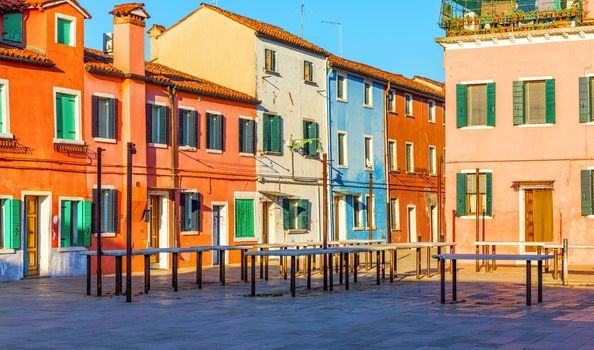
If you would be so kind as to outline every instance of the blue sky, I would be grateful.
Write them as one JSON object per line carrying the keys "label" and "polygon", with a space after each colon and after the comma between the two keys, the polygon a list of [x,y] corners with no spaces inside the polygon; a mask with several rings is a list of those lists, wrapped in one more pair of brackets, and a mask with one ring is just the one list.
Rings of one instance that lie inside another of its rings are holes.
{"label": "blue sky", "polygon": [[[443,81],[443,53],[441,47],[434,42],[434,38],[442,36],[443,32],[437,25],[440,6],[440,0],[371,0],[363,1],[353,0],[218,0],[218,6],[245,16],[279,26],[299,36],[301,29],[300,10],[302,1],[305,3],[304,38],[336,54],[339,55],[338,33],[336,25],[322,24],[321,20],[341,22],[343,35],[343,54],[345,58],[365,63],[389,71],[407,76],[420,75]],[[86,47],[102,49],[102,33],[112,31],[112,16],[107,14],[115,4],[125,2],[121,0],[78,0],[94,17],[86,23],[85,42]],[[214,3],[214,0],[145,0],[146,9],[152,17],[148,20],[147,29],[154,24],[159,24],[169,27],[200,6],[201,2]]]}

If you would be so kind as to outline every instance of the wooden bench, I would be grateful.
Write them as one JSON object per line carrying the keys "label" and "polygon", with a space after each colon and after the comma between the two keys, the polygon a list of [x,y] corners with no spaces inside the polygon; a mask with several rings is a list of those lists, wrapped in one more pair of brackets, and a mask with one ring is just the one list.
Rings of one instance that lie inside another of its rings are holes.
{"label": "wooden bench", "polygon": [[489,254],[437,254],[432,257],[436,258],[441,267],[441,303],[445,304],[445,260],[451,260],[452,264],[452,300],[457,302],[457,275],[456,264],[457,260],[485,260],[516,261],[526,261],[526,305],[530,306],[532,304],[531,291],[531,261],[538,261],[538,303],[542,303],[542,270],[543,262],[554,258],[552,255],[521,255]]}

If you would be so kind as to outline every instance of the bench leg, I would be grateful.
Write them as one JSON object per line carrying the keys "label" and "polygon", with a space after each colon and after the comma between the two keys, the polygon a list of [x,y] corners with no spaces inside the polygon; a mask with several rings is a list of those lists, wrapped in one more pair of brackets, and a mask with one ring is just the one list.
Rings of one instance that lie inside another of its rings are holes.
{"label": "bench leg", "polygon": [[323,281],[323,289],[324,291],[328,290],[328,277],[327,254],[326,256],[325,254],[320,257],[322,261],[321,260],[322,265]]}
{"label": "bench leg", "polygon": [[391,251],[390,264],[390,283],[393,283],[394,281],[394,274],[395,258],[394,260],[395,254],[395,250],[393,250]]}
{"label": "bench leg", "polygon": [[[437,253],[439,256],[442,252],[442,247],[437,247]],[[437,272],[440,273],[441,273],[441,264],[438,263],[437,270],[438,268]]]}
{"label": "bench leg", "polygon": [[86,295],[89,296],[91,295],[91,257],[92,256],[88,255],[86,261],[87,268],[86,291]]}
{"label": "bench leg", "polygon": [[[492,261],[493,271],[497,270],[497,264],[496,260],[494,260]],[[495,255],[496,255],[496,247],[494,244],[492,247],[492,254]]]}
{"label": "bench leg", "polygon": [[115,277],[115,295],[120,295],[122,292],[122,258],[121,256],[117,256],[115,257],[116,263],[116,267],[115,265],[116,270]]}
{"label": "bench leg", "polygon": [[441,277],[440,284],[440,300],[441,304],[445,304],[445,259],[440,258],[439,261],[439,265],[441,266],[441,270],[440,277]]}
{"label": "bench leg", "polygon": [[251,285],[251,295],[254,296],[256,295],[256,280],[255,276],[256,272],[256,268],[255,266],[256,264],[255,259],[255,255],[252,255],[251,258],[251,272],[252,276]]}
{"label": "bench leg", "polygon": [[225,286],[225,268],[226,262],[225,264],[226,253],[225,251],[221,251],[220,256],[220,281],[222,286]]}
{"label": "bench leg", "polygon": [[543,263],[540,259],[538,262],[538,303],[542,303],[543,292],[542,285],[543,264]]}
{"label": "bench leg", "polygon": [[196,285],[197,283],[199,289],[202,289],[202,252],[198,251],[197,254],[196,274]]}
{"label": "bench leg", "polygon": [[[259,258],[260,268],[260,279],[263,279],[264,277],[264,256],[260,256]],[[261,249],[260,247],[260,251],[263,251],[262,247]]]}
{"label": "bench leg", "polygon": [[265,258],[264,256],[265,266],[265,281],[268,281],[269,277],[269,258],[267,255]]}
{"label": "bench leg", "polygon": [[290,282],[291,296],[294,297],[296,296],[296,260],[295,256],[291,256],[291,278]]}
{"label": "bench leg", "polygon": [[338,269],[339,267],[339,284],[343,284],[343,265],[344,255],[342,252],[338,254],[339,260]]}
{"label": "bench leg", "polygon": [[452,299],[455,303],[457,300],[457,268],[456,264],[457,260],[453,259],[451,262],[451,268],[453,269],[452,274]]}
{"label": "bench leg", "polygon": [[353,283],[355,283],[356,285],[358,278],[359,258],[359,254],[358,253],[354,253],[354,259],[353,278]]}
{"label": "bench leg", "polygon": [[240,260],[241,258],[240,267],[241,271],[240,272],[240,278],[242,281],[247,280],[245,275],[244,264],[245,253],[244,250],[241,250],[240,253]]}
{"label": "bench leg", "polygon": [[426,277],[429,278],[431,277],[430,269],[431,261],[431,247],[427,247],[427,254],[426,261],[427,265],[426,272]]}
{"label": "bench leg", "polygon": [[379,285],[380,285],[380,251],[377,251],[376,254],[376,284]]}
{"label": "bench leg", "polygon": [[308,290],[311,289],[311,281],[312,263],[312,257],[311,255],[307,255],[307,267],[306,265],[307,271],[307,288]]}
{"label": "bench leg", "polygon": [[329,269],[328,267],[329,275],[329,291],[333,291],[334,278],[333,271],[333,254],[330,254],[326,256],[329,263]]}
{"label": "bench leg", "polygon": [[174,292],[177,292],[178,290],[178,253],[173,253],[172,256],[173,262],[172,281]]}
{"label": "bench leg", "polygon": [[148,255],[144,255],[144,294],[148,294],[150,290],[150,255],[146,254]]}
{"label": "bench leg", "polygon": [[381,260],[382,268],[381,266],[382,274],[382,280],[385,280],[386,278],[385,268],[386,262],[385,251],[382,251],[381,254]]}
{"label": "bench leg", "polygon": [[416,279],[420,279],[421,267],[421,250],[420,248],[416,248]]}
{"label": "bench leg", "polygon": [[527,306],[531,306],[531,261],[527,259],[526,264],[526,304]]}
{"label": "bench leg", "polygon": [[349,290],[349,254],[347,253],[344,254],[345,274],[345,290]]}

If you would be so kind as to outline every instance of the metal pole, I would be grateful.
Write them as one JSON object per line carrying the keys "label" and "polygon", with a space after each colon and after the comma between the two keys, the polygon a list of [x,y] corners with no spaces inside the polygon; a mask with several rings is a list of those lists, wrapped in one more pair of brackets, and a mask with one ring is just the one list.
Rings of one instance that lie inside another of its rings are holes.
{"label": "metal pole", "polygon": [[566,238],[564,239],[563,240],[562,261],[562,277],[563,285],[566,286],[568,285],[568,239]]}
{"label": "metal pole", "polygon": [[95,205],[96,205],[95,231],[97,235],[97,280],[96,286],[97,290],[97,296],[102,296],[102,235],[101,222],[102,210],[101,206],[102,192],[101,190],[102,186],[102,152],[105,150],[99,146],[97,149],[97,196]]}
{"label": "metal pole", "polygon": [[[480,174],[480,169],[476,167],[475,180],[475,184],[476,188],[475,189],[476,199],[475,204],[476,224],[475,241],[479,242],[480,238],[480,193],[479,188],[480,184],[479,180]],[[476,271],[478,272],[480,269],[480,264],[479,260],[476,260]],[[476,246],[476,253],[477,255],[481,252],[479,246]]]}
{"label": "metal pole", "polygon": [[369,240],[373,240],[373,219],[372,221],[373,215],[373,172],[369,172],[369,199],[367,205],[367,219],[369,230]]}
{"label": "metal pole", "polygon": [[126,248],[126,298],[126,302],[131,302],[132,290],[132,160],[133,156],[136,152],[135,144],[128,142],[127,167],[127,195],[126,224],[127,237]]}
{"label": "metal pole", "polygon": [[327,154],[323,152],[322,156],[323,176],[323,249],[328,249],[328,171],[327,167],[328,165]]}
{"label": "metal pole", "polygon": [[442,220],[441,218],[442,212],[442,172],[443,160],[443,156],[441,156],[439,162],[438,172],[437,193],[437,233],[438,233],[437,237],[440,242],[444,242],[445,240],[442,234],[441,224]]}

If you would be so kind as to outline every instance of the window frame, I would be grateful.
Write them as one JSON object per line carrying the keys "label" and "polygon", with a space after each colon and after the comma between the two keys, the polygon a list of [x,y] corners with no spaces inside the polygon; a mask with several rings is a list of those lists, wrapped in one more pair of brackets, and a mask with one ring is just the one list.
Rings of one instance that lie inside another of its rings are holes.
{"label": "window frame", "polygon": [[205,134],[206,148],[206,152],[209,153],[222,154],[225,149],[225,120],[224,116],[221,112],[217,111],[207,110],[205,114],[205,125],[208,125],[208,121],[209,117],[214,116],[219,116],[221,119],[221,128],[220,132],[221,150],[217,149],[209,148],[209,142],[208,144],[210,130],[206,127]]}
{"label": "window frame", "polygon": [[[406,173],[409,174],[413,174],[415,173],[415,169],[414,154],[415,156],[414,149],[414,143],[412,142],[405,142],[405,161]],[[408,151],[408,146],[410,146],[411,151],[410,155]]]}
{"label": "window frame", "polygon": [[[388,168],[389,172],[396,172],[398,171],[398,167],[397,146],[397,141],[393,139],[389,139],[388,142]],[[393,145],[393,150],[392,148]]]}
{"label": "window frame", "polygon": [[[348,102],[348,75],[346,74],[337,73],[336,76],[336,100],[342,102]],[[341,77],[343,82],[342,89],[343,95],[339,97],[339,91],[340,91],[338,87],[340,83],[340,79]]]}
{"label": "window frame", "polygon": [[[368,171],[373,171],[374,169],[374,140],[373,136],[369,135],[364,135],[364,143],[363,147],[364,153],[364,159],[363,161],[364,169]],[[367,140],[370,140],[369,154],[370,158],[370,165],[369,167],[367,163],[368,159],[366,150]]]}
{"label": "window frame", "polygon": [[[348,132],[346,131],[337,131],[337,148],[338,152],[337,157],[337,166],[340,168],[348,168],[349,161],[348,160]],[[340,164],[340,155],[342,152],[344,162]],[[341,148],[341,144],[340,139],[341,135],[343,137],[342,150]]]}
{"label": "window frame", "polygon": [[[315,79],[314,64],[312,61],[304,60],[303,70],[303,74],[304,82],[307,83],[315,83]],[[308,78],[305,73],[306,73],[306,67],[309,63],[310,67],[310,75],[312,77],[308,79]]]}
{"label": "window frame", "polygon": [[[93,137],[94,142],[109,143],[117,143],[117,130],[118,126],[116,122],[116,114],[118,113],[117,109],[112,117],[114,120],[114,138],[104,137]],[[94,92],[91,97],[96,97],[104,99],[111,99],[117,102],[116,96],[112,94],[98,92]],[[97,115],[97,122],[99,123],[99,115]],[[97,131],[99,134],[99,125],[97,127]],[[117,103],[114,107],[117,108]],[[92,113],[96,112],[93,109]]]}
{"label": "window frame", "polygon": [[[364,230],[366,226],[364,222],[363,207],[364,204],[363,199],[363,194],[354,194],[350,197],[352,197],[352,206],[353,210],[352,214],[353,230]],[[361,225],[357,225],[357,220],[358,220]]]}
{"label": "window frame", "polygon": [[[462,169],[457,171],[457,174],[463,174],[467,177],[469,175],[476,175],[476,169]],[[476,219],[476,213],[468,214],[469,209],[467,205],[466,212],[462,215],[458,215],[456,216],[462,219]],[[479,168],[479,174],[487,176],[487,174],[491,174],[493,177],[493,169],[487,169]],[[490,215],[486,214],[486,215],[479,214],[479,218],[483,219],[487,219],[489,220],[493,218],[493,211]],[[485,181],[485,190],[487,193],[485,194],[487,202],[489,200],[488,198],[489,194],[487,190],[487,185]],[[465,202],[467,194],[465,191]],[[456,200],[458,197],[458,193],[456,193]],[[493,196],[493,193],[490,194]],[[486,201],[485,204],[486,206]]]}
{"label": "window frame", "polygon": [[0,92],[0,103],[1,107],[0,112],[0,117],[2,120],[3,130],[0,131],[0,139],[14,139],[14,135],[10,132],[10,95],[9,91],[10,89],[9,85],[9,81],[5,79],[0,79],[0,86],[4,86],[3,87]]}
{"label": "window frame", "polygon": [[[81,106],[81,91],[77,90],[70,89],[58,87],[53,87],[53,95],[54,117],[54,133],[53,144],[67,144],[84,145],[85,143],[82,136],[82,123],[81,119],[82,115]],[[58,138],[57,131],[57,123],[58,119],[57,111],[56,98],[58,94],[70,95],[75,97],[75,139],[71,140]]]}
{"label": "window frame", "polygon": [[[79,238],[78,237],[79,232],[76,229],[76,235],[74,235],[72,231],[74,227],[78,227],[74,223],[78,224],[78,211],[81,209],[80,206],[85,200],[84,198],[78,197],[60,196],[58,199],[58,244],[59,248],[63,251],[71,251],[84,248],[85,249],[88,247],[79,246],[78,243]],[[62,247],[62,226],[63,222],[62,213],[62,203],[66,201],[76,202],[76,208],[77,206],[76,215],[72,215],[71,220],[71,231],[72,236],[70,242],[70,247]]]}
{"label": "window frame", "polygon": [[252,201],[254,215],[257,213],[257,209],[256,200],[253,196],[248,196],[239,194],[234,197],[233,201],[234,209],[234,230],[233,234],[234,242],[253,242],[258,240],[258,235],[257,222],[254,216],[253,221],[254,228],[253,237],[237,237],[237,230],[238,226],[237,224],[236,215],[237,201]]}
{"label": "window frame", "polygon": [[[77,29],[77,18],[75,17],[59,13],[55,13],[55,17],[54,32],[55,30],[54,36],[55,40],[54,41],[56,44],[68,46],[72,47],[76,47]],[[59,41],[58,34],[59,20],[63,20],[71,22],[70,33],[70,44],[60,43]]]}
{"label": "window frame", "polygon": [[[198,224],[197,222],[198,230],[184,230],[185,226],[181,219],[182,219],[182,215],[181,204],[182,200],[181,196],[180,197],[180,201],[179,205],[180,213],[179,217],[180,223],[180,235],[186,236],[195,235],[199,235],[203,228],[202,225],[203,212],[202,211],[202,197],[200,192],[196,189],[184,189],[179,193],[184,196],[184,201],[186,193],[192,195],[197,195],[197,199],[199,207],[198,208]],[[188,213],[184,214],[185,215]]]}
{"label": "window frame", "polygon": [[[388,97],[387,95],[388,102],[387,100],[388,113],[392,113],[396,114],[397,113],[396,102],[396,90],[392,89],[391,88],[388,92]],[[390,101],[390,97],[391,95],[392,99]]]}
{"label": "window frame", "polygon": [[257,141],[257,124],[255,118],[247,116],[244,116],[240,115],[239,118],[240,123],[243,121],[250,121],[254,123],[253,126],[252,131],[253,143],[252,148],[253,146],[253,151],[252,153],[246,152],[242,152],[241,148],[242,146],[240,141],[239,143],[239,139],[240,135],[238,131],[238,151],[240,156],[253,157],[256,155],[257,147],[256,143]]}
{"label": "window frame", "polygon": [[429,145],[428,148],[428,171],[429,175],[434,176],[438,175],[437,174],[437,153],[436,146],[434,145]]}
{"label": "window frame", "polygon": [[[363,86],[364,90],[363,103],[364,107],[371,108],[373,108],[373,83],[372,81],[364,80]],[[367,101],[367,96],[368,98],[369,101]]]}
{"label": "window frame", "polygon": [[[198,131],[200,128],[199,124],[199,120],[196,108],[190,106],[178,105],[177,109],[178,113],[177,112],[177,117],[179,120],[179,113],[183,111],[192,113],[191,118],[195,115],[192,114],[196,113],[196,130],[194,130],[195,133],[196,147],[189,145],[184,145],[183,146],[178,134],[178,138],[177,142],[179,150],[186,151],[197,151],[199,143],[198,136]],[[184,115],[184,119],[187,118],[187,115]],[[178,127],[179,130],[179,124]]]}
{"label": "window frame", "polygon": [[[282,117],[278,114],[273,112],[266,112],[262,114],[262,153],[266,155],[273,155],[278,156],[283,155],[284,146],[283,139],[283,131],[284,133],[283,125],[284,121]],[[265,140],[266,126],[267,123],[266,118],[278,118],[278,140],[279,150],[272,150],[273,143],[272,142],[274,135],[270,134],[270,140],[271,142],[269,151],[266,148]]]}
{"label": "window frame", "polygon": [[[268,73],[278,74],[279,73],[277,56],[277,51],[274,49],[265,46],[264,51],[264,71]],[[270,70],[268,66],[267,65],[267,56],[268,52],[272,52],[272,63],[271,61],[272,66]]]}
{"label": "window frame", "polygon": [[428,121],[429,123],[436,124],[437,122],[437,118],[436,114],[437,110],[436,105],[436,101],[432,99],[428,99],[427,103],[428,109]]}
{"label": "window frame", "polygon": [[[365,214],[366,212],[365,218],[368,219],[369,215],[369,202],[371,199],[371,223],[372,227],[371,227],[374,231],[377,227],[376,220],[376,215],[375,194],[371,196],[369,194],[365,194]],[[368,222],[368,220],[365,220],[364,225],[364,229],[369,229]]]}
{"label": "window frame", "polygon": [[413,95],[409,93],[405,93],[405,99],[404,97],[405,107],[405,116],[408,117],[413,117],[414,113],[414,102]]}
{"label": "window frame", "polygon": [[[391,197],[389,202],[390,206],[390,230],[393,231],[401,231],[400,212],[400,205],[399,198],[397,197]],[[396,206],[394,207],[393,203],[394,204],[395,202]]]}
{"label": "window frame", "polygon": [[[119,216],[119,208],[118,206],[119,196],[113,195],[112,200],[113,200],[114,216],[114,223],[113,231],[109,231],[101,232],[101,237],[104,238],[116,237],[118,229],[118,218],[115,216]],[[93,190],[98,192],[98,195],[102,195],[104,191],[109,191],[118,192],[114,185],[101,185],[101,191],[97,191],[97,185],[93,185]],[[106,210],[103,206],[101,209],[101,214],[104,215],[106,214]],[[93,236],[97,237],[96,227],[93,227]],[[106,203],[103,196],[102,198],[102,206]],[[96,209],[94,206],[93,211],[93,215],[95,217]],[[102,223],[104,218],[100,218],[100,226]]]}
{"label": "window frame", "polygon": [[[164,111],[165,115],[165,123],[167,123],[167,108],[169,108],[169,106],[164,102],[148,100],[146,104],[151,105],[151,113],[152,113],[152,109],[154,107],[162,107]],[[167,140],[168,136],[166,132],[165,139],[165,143],[153,142],[149,142],[148,145],[149,147],[158,148],[168,148],[168,144]],[[151,120],[151,141],[153,141],[152,138],[152,134],[154,126],[154,122],[153,124]],[[166,129],[169,126],[165,125]],[[151,115],[151,118],[153,118],[152,114]],[[174,116],[170,116],[171,118]]]}

